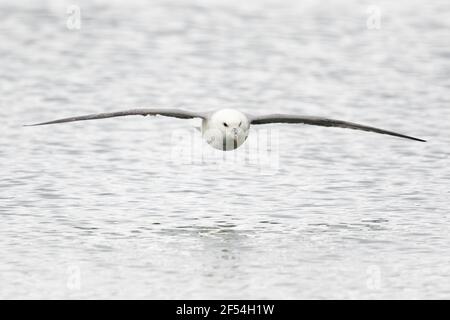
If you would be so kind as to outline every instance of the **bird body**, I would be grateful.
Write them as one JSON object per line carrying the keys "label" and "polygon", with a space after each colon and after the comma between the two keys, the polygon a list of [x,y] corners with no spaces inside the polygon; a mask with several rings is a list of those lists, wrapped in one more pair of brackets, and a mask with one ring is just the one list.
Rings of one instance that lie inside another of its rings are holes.
{"label": "bird body", "polygon": [[193,112],[176,109],[133,109],[124,111],[96,114],[67,118],[35,124],[30,126],[37,126],[70,122],[101,119],[125,116],[137,115],[146,116],[154,116],[158,115],[183,119],[187,119],[198,118],[202,119],[202,136],[209,145],[218,150],[227,151],[236,149],[244,143],[248,136],[251,125],[256,125],[276,123],[297,123],[329,127],[338,127],[379,133],[417,141],[425,142],[425,140],[378,128],[345,121],[319,117],[282,114],[273,114],[258,116],[246,114],[234,109],[222,109],[212,112]]}
{"label": "bird body", "polygon": [[214,148],[220,150],[227,151],[236,149],[244,143],[248,137],[250,126],[250,122],[246,115],[239,111],[232,109],[222,109],[212,113],[208,118],[202,120],[202,135],[205,141]]}

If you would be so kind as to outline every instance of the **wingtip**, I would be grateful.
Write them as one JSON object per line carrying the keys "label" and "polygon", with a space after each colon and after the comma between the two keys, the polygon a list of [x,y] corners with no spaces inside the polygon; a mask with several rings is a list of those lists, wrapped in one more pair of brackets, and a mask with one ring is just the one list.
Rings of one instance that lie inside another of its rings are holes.
{"label": "wingtip", "polygon": [[28,124],[22,125],[24,127],[31,127],[42,126],[50,124],[53,124],[50,122],[46,122],[42,123]]}
{"label": "wingtip", "polygon": [[422,139],[411,136],[409,136],[401,135],[401,137],[409,139],[414,141],[423,142],[427,142],[427,140]]}

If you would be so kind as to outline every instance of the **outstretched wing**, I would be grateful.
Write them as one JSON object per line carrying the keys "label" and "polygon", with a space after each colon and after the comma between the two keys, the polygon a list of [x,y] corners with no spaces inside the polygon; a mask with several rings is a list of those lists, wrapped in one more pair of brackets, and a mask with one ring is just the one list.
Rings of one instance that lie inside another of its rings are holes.
{"label": "outstretched wing", "polygon": [[260,116],[256,116],[250,117],[251,124],[258,124],[281,123],[299,123],[311,125],[330,127],[337,127],[344,128],[367,131],[399,137],[413,140],[418,141],[425,142],[427,141],[398,133],[386,130],[373,127],[345,121],[325,118],[320,117],[302,116],[282,114],[272,114],[270,115]]}
{"label": "outstretched wing", "polygon": [[131,110],[121,111],[115,112],[94,114],[82,116],[72,117],[55,120],[36,124],[28,125],[29,126],[36,126],[54,124],[70,122],[101,119],[117,117],[126,116],[136,115],[147,116],[154,116],[158,115],[177,118],[185,119],[200,118],[205,119],[206,115],[207,114],[195,112],[191,112],[178,109],[133,109]]}

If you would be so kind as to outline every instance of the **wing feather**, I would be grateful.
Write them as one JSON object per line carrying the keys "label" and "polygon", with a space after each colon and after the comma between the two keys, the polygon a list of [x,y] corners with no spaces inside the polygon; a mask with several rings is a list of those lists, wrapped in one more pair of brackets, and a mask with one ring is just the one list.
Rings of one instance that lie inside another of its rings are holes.
{"label": "wing feather", "polygon": [[329,127],[336,127],[352,129],[372,132],[394,136],[417,141],[426,142],[426,140],[421,139],[386,130],[374,127],[368,126],[346,121],[332,119],[320,117],[304,116],[291,115],[283,114],[270,114],[272,115],[258,116],[251,117],[251,124],[255,124],[284,123],[300,123],[310,125],[322,126]]}
{"label": "wing feather", "polygon": [[205,120],[206,114],[193,112],[177,109],[132,109],[129,110],[114,112],[94,114],[66,118],[45,122],[29,125],[26,126],[37,126],[55,124],[71,122],[80,121],[93,120],[118,117],[127,116],[137,115],[146,116],[154,116],[158,115],[177,118],[184,119],[201,118]]}

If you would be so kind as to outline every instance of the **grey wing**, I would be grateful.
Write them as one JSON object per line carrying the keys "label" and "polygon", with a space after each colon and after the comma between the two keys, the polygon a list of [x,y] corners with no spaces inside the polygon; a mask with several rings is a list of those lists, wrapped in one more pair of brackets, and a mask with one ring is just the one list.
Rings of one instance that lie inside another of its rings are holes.
{"label": "grey wing", "polygon": [[251,124],[258,124],[281,123],[299,123],[311,125],[330,127],[337,127],[344,128],[367,131],[399,137],[413,140],[418,141],[425,142],[427,141],[421,139],[386,130],[373,127],[350,122],[339,120],[325,118],[321,117],[303,116],[280,114],[271,114],[273,115],[257,116],[251,116],[250,119]]}
{"label": "grey wing", "polygon": [[185,119],[200,118],[205,119],[207,113],[202,113],[186,111],[178,109],[134,109],[116,112],[93,114],[66,118],[40,123],[29,125],[27,126],[36,126],[54,124],[70,122],[80,121],[101,119],[117,117],[126,116],[136,115],[147,116],[154,116],[158,115],[177,118]]}

